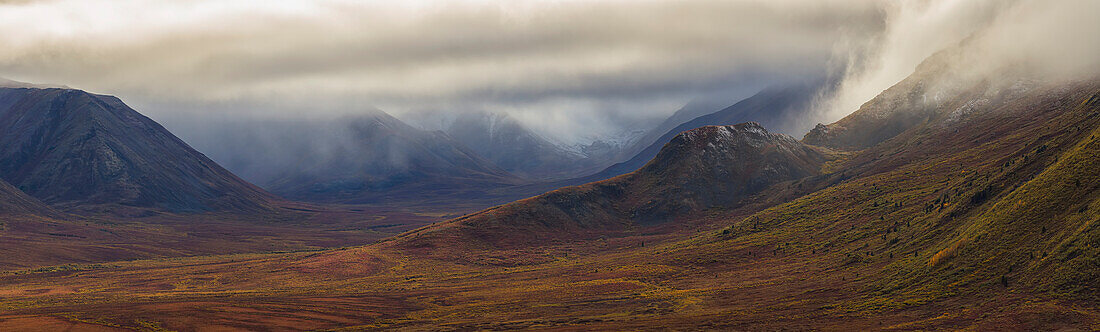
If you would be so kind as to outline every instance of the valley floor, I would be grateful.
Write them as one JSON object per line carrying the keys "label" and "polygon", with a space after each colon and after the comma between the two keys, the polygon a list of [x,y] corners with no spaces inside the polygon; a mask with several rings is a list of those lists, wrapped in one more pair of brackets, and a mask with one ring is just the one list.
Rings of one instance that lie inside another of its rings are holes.
{"label": "valley floor", "polygon": [[218,256],[72,266],[65,269],[10,272],[0,277],[0,330],[72,328],[76,330],[139,329],[201,330],[428,329],[554,329],[601,330],[687,328],[750,330],[842,330],[865,329],[911,330],[967,328],[1020,330],[1100,327],[1100,314],[1093,306],[1025,292],[1008,291],[897,306],[876,304],[867,297],[875,290],[877,272],[890,263],[885,259],[854,265],[836,265],[828,255],[773,250],[759,245],[698,238],[637,236],[539,249],[488,253],[504,260],[536,257],[546,262],[520,266],[459,264],[396,253],[388,249],[371,247],[314,253]]}
{"label": "valley floor", "polygon": [[258,215],[215,213],[181,215],[165,214],[136,218],[81,216],[44,217],[28,216],[3,217],[0,221],[0,271],[72,263],[98,263],[126,260],[258,252],[317,250],[328,248],[365,245],[403,232],[446,219],[450,215],[438,213],[416,213],[398,209],[386,209],[364,206],[310,205],[287,203],[280,212]]}

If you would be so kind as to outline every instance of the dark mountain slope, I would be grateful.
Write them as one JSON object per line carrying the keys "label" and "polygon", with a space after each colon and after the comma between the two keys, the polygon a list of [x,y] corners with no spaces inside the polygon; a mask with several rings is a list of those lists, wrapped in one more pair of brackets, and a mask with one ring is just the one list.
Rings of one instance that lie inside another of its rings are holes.
{"label": "dark mountain slope", "polygon": [[603,233],[626,230],[639,226],[656,225],[711,208],[731,205],[776,183],[817,175],[825,157],[817,151],[802,145],[789,136],[769,133],[756,122],[731,126],[708,126],[682,133],[669,142],[657,157],[640,170],[611,180],[564,188],[539,196],[493,208],[418,232],[415,236],[397,239],[412,247],[436,245],[440,241],[452,242],[455,237],[495,246],[524,245],[548,240],[590,238]]}
{"label": "dark mountain slope", "polygon": [[0,88],[0,177],[28,194],[54,206],[69,208],[94,209],[126,206],[180,212],[221,210],[228,211],[257,211],[269,208],[274,196],[238,178],[184,143],[155,122],[134,111],[117,98],[70,89]]}
{"label": "dark mountain slope", "polygon": [[681,124],[668,131],[653,141],[646,142],[648,145],[629,160],[611,166],[594,175],[585,177],[584,181],[593,181],[605,179],[637,170],[657,155],[664,145],[677,135],[685,131],[709,125],[728,125],[747,122],[757,122],[776,132],[788,134],[802,134],[795,122],[808,111],[810,105],[821,86],[820,82],[806,83],[768,88],[733,105],[707,115],[701,116]]}

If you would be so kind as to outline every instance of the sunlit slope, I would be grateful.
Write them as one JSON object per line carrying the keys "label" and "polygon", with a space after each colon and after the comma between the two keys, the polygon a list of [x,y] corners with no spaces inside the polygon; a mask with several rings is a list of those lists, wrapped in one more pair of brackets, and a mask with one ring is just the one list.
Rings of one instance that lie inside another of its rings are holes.
{"label": "sunlit slope", "polygon": [[951,299],[975,295],[974,299],[1015,294],[1039,294],[1097,304],[1098,245],[1097,198],[1100,194],[1100,141],[1100,90],[1096,81],[1072,86],[1037,87],[990,104],[958,119],[957,107],[942,108],[929,120],[834,167],[832,175],[847,179],[840,184],[734,222],[714,236],[733,245],[753,244],[774,248],[776,254],[795,255],[819,263],[850,279],[868,283],[853,300],[837,305],[845,310],[894,310]]}

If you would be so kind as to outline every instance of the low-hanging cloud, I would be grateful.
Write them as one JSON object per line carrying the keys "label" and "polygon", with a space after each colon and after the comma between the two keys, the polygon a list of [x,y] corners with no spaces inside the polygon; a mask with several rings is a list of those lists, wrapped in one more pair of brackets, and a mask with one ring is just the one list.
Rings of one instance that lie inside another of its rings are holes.
{"label": "low-hanging cloud", "polygon": [[969,50],[957,62],[974,73],[1010,66],[1027,66],[1050,77],[1090,77],[1100,68],[1095,14],[1100,3],[1088,0],[794,0],[486,1],[363,1],[341,0],[289,1],[203,0],[133,1],[123,0],[0,1],[0,76],[38,83],[53,83],[118,95],[159,120],[200,121],[222,117],[330,117],[380,109],[401,116],[417,112],[499,112],[509,114],[533,128],[563,141],[653,123],[697,96],[740,95],[772,83],[807,76],[831,75],[839,84],[823,101],[814,122],[831,122],[855,110],[862,103],[909,75],[929,55],[969,39]]}
{"label": "low-hanging cloud", "polygon": [[884,32],[866,48],[845,48],[840,52],[848,52],[845,74],[834,94],[823,99],[821,122],[829,123],[854,111],[862,104],[913,73],[919,64],[940,51],[948,50],[935,58],[951,70],[948,76],[939,78],[940,91],[981,81],[1010,84],[1019,80],[1035,80],[1051,82],[1094,79],[1100,74],[1100,40],[1096,35],[1100,30],[1100,21],[1095,19],[1095,13],[1100,12],[1100,2],[1085,0],[965,0],[895,2],[886,7],[886,20]]}
{"label": "low-hanging cloud", "polygon": [[203,116],[204,104],[254,105],[237,111],[255,116],[270,116],[279,109],[292,109],[283,115],[312,117],[359,112],[362,105],[372,105],[394,114],[423,111],[505,111],[532,125],[562,137],[665,116],[696,95],[759,87],[767,82],[806,75],[819,75],[834,57],[837,41],[859,44],[880,32],[884,20],[881,2],[860,0],[792,1],[470,1],[204,1],[47,0],[0,3],[0,75],[27,81],[57,83],[117,95],[141,105],[166,106],[141,110],[156,117],[169,112]]}

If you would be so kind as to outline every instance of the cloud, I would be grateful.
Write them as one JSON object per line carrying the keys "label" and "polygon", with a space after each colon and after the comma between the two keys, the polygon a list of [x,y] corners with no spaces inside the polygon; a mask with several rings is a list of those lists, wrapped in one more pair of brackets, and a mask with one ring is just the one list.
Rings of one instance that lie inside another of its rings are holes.
{"label": "cloud", "polygon": [[140,105],[176,105],[165,109],[141,109],[155,117],[168,112],[203,115],[203,103],[229,103],[252,109],[241,113],[263,113],[265,104],[284,105],[291,115],[320,116],[359,111],[361,105],[373,105],[392,113],[450,110],[488,110],[512,112],[532,125],[561,136],[576,135],[574,127],[589,131],[609,130],[620,124],[659,119],[697,95],[726,93],[802,75],[819,75],[835,57],[838,41],[860,46],[884,29],[882,2],[857,0],[793,1],[789,0],[687,1],[306,1],[180,0],[176,1],[56,0],[0,3],[0,75],[25,81],[58,83],[121,96]]}
{"label": "cloud", "polygon": [[941,78],[942,89],[973,83],[981,80],[1008,83],[1023,79],[1049,81],[1095,79],[1100,73],[1100,39],[1096,38],[1100,23],[1093,16],[1100,11],[1100,2],[1084,0],[1041,1],[1037,0],[941,0],[937,1],[901,1],[886,7],[886,26],[882,35],[865,48],[843,48],[840,52],[847,52],[845,74],[835,94],[823,99],[822,123],[832,122],[856,110],[862,104],[911,74],[924,61],[935,53],[944,50],[950,51],[936,56],[938,60],[951,69],[949,77]]}
{"label": "cloud", "polygon": [[508,113],[543,134],[565,140],[653,124],[698,96],[741,95],[774,82],[830,73],[841,82],[836,93],[823,100],[817,123],[836,120],[911,73],[928,56],[970,37],[969,63],[961,66],[973,69],[1019,65],[1062,77],[1091,75],[1098,66],[1096,0],[804,0],[660,1],[656,0],[380,1],[322,0],[311,1],[181,0],[156,1],[112,0],[0,1],[0,76],[27,82],[61,84],[120,96],[154,118],[201,121],[215,113],[252,117],[326,117],[381,109],[399,116],[420,112],[492,111]]}

